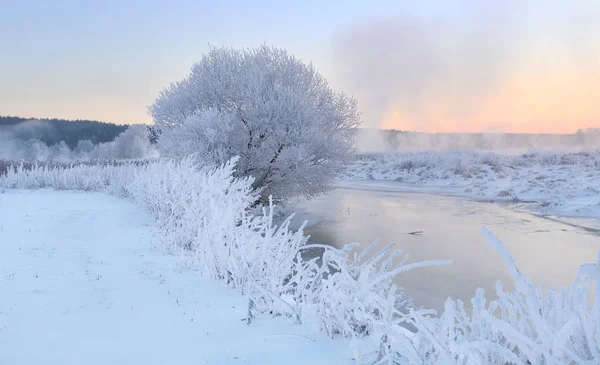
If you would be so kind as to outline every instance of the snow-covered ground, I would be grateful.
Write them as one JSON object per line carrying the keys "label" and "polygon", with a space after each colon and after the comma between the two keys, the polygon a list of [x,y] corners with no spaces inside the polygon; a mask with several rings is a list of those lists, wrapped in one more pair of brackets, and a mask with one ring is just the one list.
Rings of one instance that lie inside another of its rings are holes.
{"label": "snow-covered ground", "polygon": [[287,318],[257,317],[249,327],[242,319],[247,315],[247,300],[234,290],[229,290],[220,282],[200,276],[193,268],[186,269],[179,257],[166,253],[156,243],[153,216],[130,202],[101,193],[44,190],[38,191],[11,190],[0,194],[0,365],[48,364],[127,364],[323,364],[353,364],[347,341],[342,339],[332,340],[312,329],[311,323],[297,325]]}
{"label": "snow-covered ground", "polygon": [[380,153],[364,154],[349,166],[341,178],[343,184],[385,187],[376,181],[395,183],[386,185],[395,189],[412,191],[419,190],[441,194],[459,195],[482,200],[515,201],[533,202],[528,207],[544,214],[568,217],[577,217],[600,218],[600,150],[575,152],[552,152],[546,151],[515,154],[506,154],[498,152],[472,151],[417,152]]}
{"label": "snow-covered ground", "polygon": [[[211,364],[228,363],[351,363],[354,357],[357,364],[415,364],[594,363],[600,358],[600,257],[582,260],[575,282],[560,291],[543,292],[515,266],[515,259],[491,232],[481,229],[487,242],[501,258],[515,284],[515,292],[496,287],[497,300],[486,300],[483,290],[477,290],[468,313],[462,300],[445,300],[443,314],[413,307],[403,291],[393,281],[396,276],[448,261],[412,261],[392,244],[379,249],[376,243],[361,249],[357,243],[339,247],[307,245],[303,232],[272,226],[273,210],[267,209],[255,217],[250,207],[257,197],[248,179],[232,179],[235,160],[216,168],[200,168],[191,157],[180,161],[159,160],[143,165],[132,162],[116,165],[17,168],[0,177],[0,231],[0,364],[75,363]],[[17,190],[46,188],[86,191],[86,193]],[[322,255],[311,258],[300,255],[308,249],[321,249]],[[155,249],[158,241],[169,249]],[[436,250],[429,259],[442,258]],[[588,297],[592,286],[597,297]]]}

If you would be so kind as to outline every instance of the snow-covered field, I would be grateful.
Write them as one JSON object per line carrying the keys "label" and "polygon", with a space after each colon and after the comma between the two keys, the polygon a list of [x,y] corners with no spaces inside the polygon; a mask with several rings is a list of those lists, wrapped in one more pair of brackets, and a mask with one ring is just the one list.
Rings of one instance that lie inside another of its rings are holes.
{"label": "snow-covered field", "polygon": [[420,187],[432,192],[470,197],[475,199],[532,202],[531,208],[544,214],[572,217],[600,218],[600,150],[573,152],[556,152],[544,151],[512,154],[471,150],[473,151],[415,152],[379,153],[363,154],[349,167],[341,179],[354,184],[362,183],[373,186],[372,182],[377,181],[397,182],[396,188],[404,187],[408,190]]}
{"label": "snow-covered field", "polygon": [[343,339],[331,340],[317,330],[312,322],[302,326],[287,318],[259,317],[250,327],[242,319],[247,317],[247,298],[217,282],[201,276],[193,266],[185,269],[180,258],[163,251],[158,243],[154,217],[130,202],[101,193],[41,190],[37,191],[10,191],[0,195],[0,365],[49,364],[100,364],[104,365],[161,364],[352,364],[347,341]]}

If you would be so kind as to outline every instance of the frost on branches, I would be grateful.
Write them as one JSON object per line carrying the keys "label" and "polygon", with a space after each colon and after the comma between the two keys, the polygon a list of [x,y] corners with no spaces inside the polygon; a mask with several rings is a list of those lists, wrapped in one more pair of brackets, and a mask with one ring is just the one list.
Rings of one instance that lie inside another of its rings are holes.
{"label": "frost on branches", "polygon": [[265,46],[252,50],[213,49],[194,65],[186,78],[165,88],[149,110],[160,133],[158,143],[162,156],[180,158],[196,152],[205,164],[219,165],[235,156],[239,156],[235,177],[253,176],[253,189],[261,189],[261,200],[266,203],[270,194],[278,200],[299,195],[313,197],[329,189],[332,181],[342,170],[354,151],[354,138],[359,121],[356,100],[341,93],[334,92],[312,64],[305,64],[283,50]]}

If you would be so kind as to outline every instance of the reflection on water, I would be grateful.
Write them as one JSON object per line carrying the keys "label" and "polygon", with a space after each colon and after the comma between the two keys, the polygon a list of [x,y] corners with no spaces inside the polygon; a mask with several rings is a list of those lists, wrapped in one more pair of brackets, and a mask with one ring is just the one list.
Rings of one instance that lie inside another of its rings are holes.
{"label": "reflection on water", "polygon": [[[310,243],[326,244],[340,247],[349,242],[360,242],[362,248],[379,236],[381,245],[393,242],[410,255],[409,262],[437,259],[453,259],[452,266],[425,268],[403,273],[396,279],[396,283],[415,299],[416,304],[440,310],[447,296],[469,302],[478,287],[483,287],[489,297],[494,293],[496,280],[500,279],[506,289],[513,290],[512,282],[498,255],[487,244],[479,230],[485,225],[501,239],[513,255],[520,270],[546,289],[554,284],[563,286],[571,284],[580,264],[595,262],[600,245],[600,236],[582,228],[516,211],[505,205],[477,202],[464,199],[423,194],[349,189],[336,189],[331,193],[314,200],[300,202],[300,208],[308,213],[298,215],[297,219],[304,219],[310,215],[321,217],[319,222],[305,229],[305,233],[311,235]],[[423,231],[423,235],[409,235],[415,231]]]}

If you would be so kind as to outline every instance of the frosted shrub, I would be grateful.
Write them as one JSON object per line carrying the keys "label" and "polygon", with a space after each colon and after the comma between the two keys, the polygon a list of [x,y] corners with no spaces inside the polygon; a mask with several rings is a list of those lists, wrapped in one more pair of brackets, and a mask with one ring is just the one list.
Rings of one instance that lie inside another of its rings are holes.
{"label": "frosted shrub", "polygon": [[[514,280],[516,290],[510,293],[504,291],[499,281],[496,288],[498,299],[487,304],[483,290],[479,289],[471,301],[473,309],[472,314],[468,315],[461,301],[446,300],[444,311],[439,319],[424,317],[417,313],[412,319],[417,330],[416,338],[419,345],[420,363],[478,364],[597,364],[600,356],[600,253],[596,264],[582,265],[574,283],[570,287],[559,290],[553,288],[546,294],[517,269],[514,260],[503,245],[491,232],[483,228],[482,233],[487,238],[490,245],[498,251]],[[590,287],[594,287],[595,297],[589,299]]]}
{"label": "frosted shrub", "polygon": [[7,188],[28,189],[35,189],[50,188],[62,190],[107,191],[119,196],[124,196],[124,187],[134,178],[137,163],[133,161],[124,161],[117,164],[105,163],[107,164],[85,164],[27,165],[21,164],[8,167],[4,176],[0,176],[0,185]]}
{"label": "frosted shrub", "polygon": [[388,361],[391,365],[397,357],[396,349],[405,345],[413,335],[406,327],[415,312],[423,316],[432,312],[415,308],[411,300],[391,282],[393,278],[405,271],[428,266],[449,264],[449,261],[430,261],[407,264],[407,257],[401,258],[402,250],[393,250],[394,244],[389,244],[376,252],[372,252],[379,242],[375,242],[358,252],[358,243],[352,243],[338,249],[329,246],[307,245],[300,249],[305,250],[322,249],[322,257],[309,260],[297,259],[295,268],[286,285],[292,298],[289,305],[295,307],[294,313],[301,322],[304,310],[310,309],[315,311],[322,330],[330,336],[340,335],[351,338],[357,363],[360,359],[364,348],[374,347],[379,348],[377,361]]}
{"label": "frosted shrub", "polygon": [[248,207],[253,198],[249,191],[250,180],[246,179],[234,179],[230,176],[235,165],[234,159],[217,168],[199,168],[193,156],[178,162],[167,160],[146,166],[138,170],[133,181],[127,188],[132,199],[142,205],[156,216],[158,222],[165,232],[167,242],[194,252],[198,261],[203,262],[203,269],[215,277],[224,277],[227,257],[223,257],[223,249],[216,247],[228,241],[231,235],[239,234],[237,224],[241,220],[244,209]]}
{"label": "frosted shrub", "polygon": [[187,157],[180,162],[168,161],[150,165],[138,171],[133,183],[128,186],[131,197],[154,214],[165,233],[166,241],[190,252],[202,271],[215,278],[225,280],[230,285],[241,290],[245,294],[249,293],[258,294],[254,304],[261,302],[270,310],[281,304],[280,296],[285,292],[283,286],[286,276],[290,273],[298,248],[307,242],[301,230],[293,232],[288,229],[289,219],[278,227],[273,224],[274,213],[272,204],[258,216],[251,215],[250,208],[256,199],[256,192],[251,188],[252,178],[232,178],[236,158],[217,168],[199,168],[193,157]]}
{"label": "frosted shrub", "polygon": [[[391,282],[394,277],[402,272],[416,268],[437,265],[449,264],[449,261],[433,261],[408,264],[406,257],[398,263],[393,262],[402,254],[402,250],[393,250],[393,242],[370,256],[371,252],[378,243],[376,241],[360,252],[355,251],[357,244],[350,244],[341,249],[326,248],[323,254],[321,266],[324,276],[318,289],[318,310],[323,323],[324,330],[331,335],[338,333],[345,335],[360,335],[365,336],[371,333],[376,322],[381,320],[385,311],[383,306],[391,292],[396,292]],[[411,299],[398,292],[393,295],[395,308],[406,310],[412,306]]]}
{"label": "frosted shrub", "polygon": [[500,156],[498,154],[490,152],[486,152],[481,155],[479,159],[480,163],[491,166],[492,167],[499,167],[501,164],[500,160]]}
{"label": "frosted shrub", "polygon": [[[302,323],[303,303],[299,296],[295,294],[299,286],[295,286],[299,281],[303,285],[313,285],[313,273],[306,270],[305,263],[299,255],[300,248],[306,245],[307,238],[302,234],[302,226],[299,231],[293,232],[289,230],[289,219],[285,220],[280,227],[273,225],[273,206],[271,202],[268,211],[263,211],[263,215],[252,219],[255,225],[252,231],[259,235],[254,241],[247,240],[240,244],[240,259],[233,262],[241,262],[246,268],[237,268],[237,275],[231,275],[246,282],[239,286],[249,295],[249,313],[248,322],[257,313],[270,311],[275,315],[285,314],[296,319],[298,323]],[[308,272],[309,276],[308,282],[299,278],[304,278]]]}

